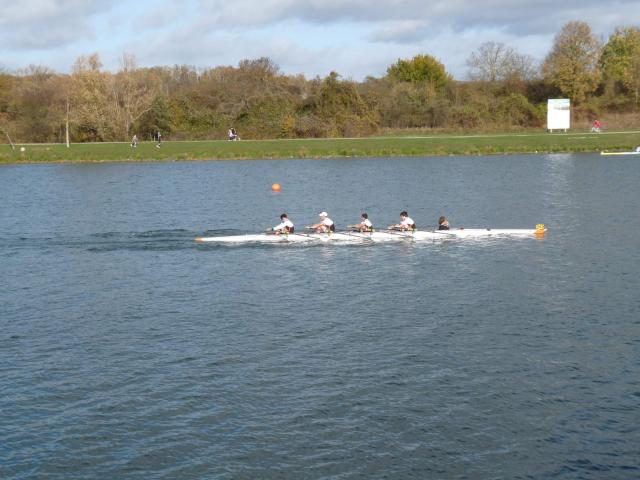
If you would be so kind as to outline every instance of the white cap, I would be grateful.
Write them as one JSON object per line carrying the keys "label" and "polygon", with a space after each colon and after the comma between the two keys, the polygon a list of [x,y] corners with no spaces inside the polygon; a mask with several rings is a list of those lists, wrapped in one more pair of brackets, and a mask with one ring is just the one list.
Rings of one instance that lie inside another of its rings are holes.
{"label": "white cap", "polygon": [[318,216],[322,217],[326,217],[328,216],[327,212],[324,211],[318,214],[320,215]]}

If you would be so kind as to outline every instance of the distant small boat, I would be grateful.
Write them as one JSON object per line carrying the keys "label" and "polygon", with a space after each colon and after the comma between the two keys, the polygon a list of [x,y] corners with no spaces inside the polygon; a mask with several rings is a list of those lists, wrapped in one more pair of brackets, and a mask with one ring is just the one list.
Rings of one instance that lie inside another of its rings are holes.
{"label": "distant small boat", "polygon": [[601,154],[603,156],[625,155],[640,155],[640,151],[635,150],[637,151],[619,152],[610,152],[602,151]]}

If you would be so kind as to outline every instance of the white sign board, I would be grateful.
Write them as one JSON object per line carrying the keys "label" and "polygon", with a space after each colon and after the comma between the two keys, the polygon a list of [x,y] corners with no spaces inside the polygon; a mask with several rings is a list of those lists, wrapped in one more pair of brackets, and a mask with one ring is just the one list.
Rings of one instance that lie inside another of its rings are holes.
{"label": "white sign board", "polygon": [[548,99],[547,128],[548,131],[557,130],[566,130],[570,128],[570,99]]}

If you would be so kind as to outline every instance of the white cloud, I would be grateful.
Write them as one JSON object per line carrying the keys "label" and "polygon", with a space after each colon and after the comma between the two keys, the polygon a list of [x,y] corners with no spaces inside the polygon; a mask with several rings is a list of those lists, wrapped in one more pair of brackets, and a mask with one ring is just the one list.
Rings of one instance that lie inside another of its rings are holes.
{"label": "white cloud", "polygon": [[226,29],[250,26],[262,26],[292,20],[315,24],[342,22],[384,23],[392,21],[401,22],[428,22],[434,25],[459,31],[482,28],[499,28],[518,33],[535,33],[556,31],[559,26],[569,20],[583,19],[590,22],[625,23],[636,14],[640,14],[640,3],[636,0],[616,0],[612,3],[599,0],[522,0],[515,2],[511,0],[430,0],[239,0],[232,2],[224,0],[199,0],[198,5],[203,19],[216,27]]}
{"label": "white cloud", "polygon": [[104,0],[100,3],[81,0],[32,0],[22,3],[15,0],[0,0],[0,51],[4,64],[11,68],[17,68],[33,63],[40,63],[66,71],[78,54],[99,51],[107,68],[116,69],[119,56],[124,51],[135,53],[141,65],[191,64],[201,66],[237,64],[240,59],[269,56],[288,73],[301,73],[312,76],[335,70],[347,77],[362,78],[366,76],[383,74],[387,66],[399,59],[422,53],[434,54],[458,79],[466,75],[465,59],[484,41],[501,41],[538,59],[542,59],[550,47],[555,33],[569,20],[587,21],[596,33],[605,37],[615,28],[640,17],[640,2],[636,0],[615,0],[609,3],[595,0],[520,0],[474,0],[261,0],[140,0],[132,4],[121,0]]}
{"label": "white cloud", "polygon": [[81,0],[32,0],[25,2],[5,0],[0,0],[0,51],[19,51],[41,49],[55,49],[72,43],[82,39],[91,38],[95,35],[93,20],[96,15],[108,10],[114,2],[110,0],[104,0],[100,2],[89,2]]}
{"label": "white cloud", "polygon": [[385,23],[371,34],[369,38],[374,41],[381,42],[387,42],[405,44],[409,44],[426,38],[430,32],[430,24],[422,20],[398,20]]}

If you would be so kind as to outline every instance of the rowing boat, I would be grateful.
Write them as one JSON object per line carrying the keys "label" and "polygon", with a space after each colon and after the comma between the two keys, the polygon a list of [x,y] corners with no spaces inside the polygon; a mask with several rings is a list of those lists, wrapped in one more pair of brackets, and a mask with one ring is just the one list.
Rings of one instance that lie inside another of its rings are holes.
{"label": "rowing boat", "polygon": [[460,229],[428,231],[424,230],[408,231],[400,231],[386,230],[370,232],[345,231],[341,232],[323,233],[284,234],[280,235],[268,234],[255,234],[226,236],[196,237],[195,242],[206,243],[239,244],[246,243],[282,244],[293,243],[355,243],[404,241],[411,240],[417,241],[440,240],[451,238],[469,238],[493,236],[541,236],[546,232],[546,228],[529,229]]}
{"label": "rowing boat", "polygon": [[640,155],[640,151],[636,151],[618,152],[610,152],[602,151],[600,154],[603,156],[610,156],[629,155]]}

